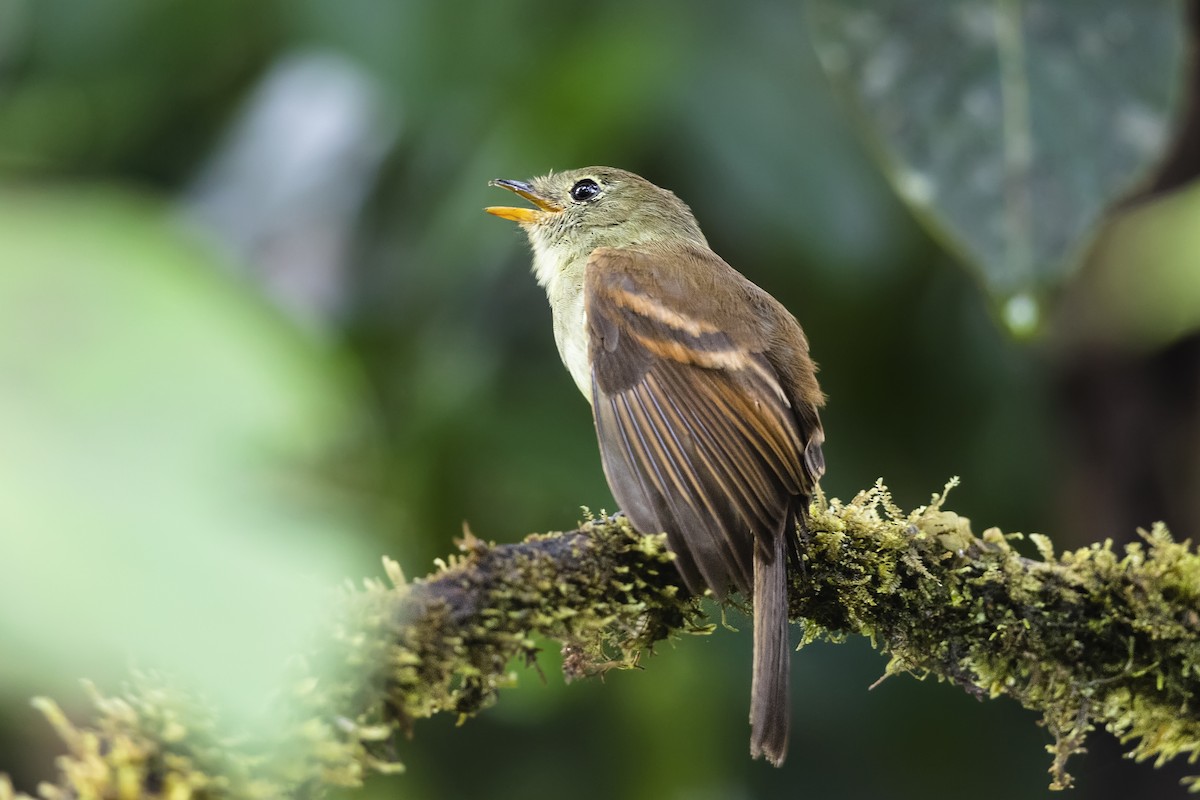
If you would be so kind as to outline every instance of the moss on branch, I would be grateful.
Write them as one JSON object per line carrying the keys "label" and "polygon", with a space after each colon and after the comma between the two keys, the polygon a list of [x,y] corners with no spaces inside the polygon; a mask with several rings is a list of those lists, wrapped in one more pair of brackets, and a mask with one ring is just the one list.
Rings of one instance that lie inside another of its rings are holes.
{"label": "moss on branch", "polygon": [[795,578],[791,590],[792,615],[806,623],[806,638],[848,633],[866,635],[891,656],[888,673],[910,672],[949,681],[980,697],[1010,696],[1040,714],[1053,737],[1052,788],[1065,788],[1072,782],[1064,766],[1071,755],[1081,751],[1086,734],[1099,725],[1130,745],[1135,759],[1155,758],[1158,764],[1182,755],[1194,763],[1200,750],[1200,559],[1189,543],[1176,543],[1161,524],[1118,553],[1110,541],[1057,555],[1046,536],[1031,535],[1041,560],[1021,556],[996,528],[975,537],[967,519],[942,509],[940,496],[930,506],[907,515],[897,510],[881,485],[845,506],[835,501],[815,512],[808,547],[808,575]]}
{"label": "moss on branch", "polygon": [[[77,729],[48,701],[39,701],[67,745],[57,782],[39,789],[44,797],[317,797],[331,786],[356,786],[369,771],[399,771],[390,743],[396,734],[411,734],[415,721],[444,711],[468,717],[493,703],[499,690],[514,683],[513,661],[535,662],[538,636],[562,642],[568,679],[633,664],[657,642],[677,633],[709,631],[697,602],[680,590],[663,537],[637,534],[622,520],[604,520],[564,533],[535,535],[516,545],[489,545],[467,534],[458,554],[425,579],[406,582],[393,562],[386,562],[389,582],[371,580],[345,597],[319,655],[306,661],[286,697],[293,722],[267,740],[233,745],[212,719],[155,682],[140,677],[121,697],[96,697],[97,719]],[[888,672],[937,677],[981,697],[1009,696],[1041,714],[1053,737],[1052,786],[1070,786],[1066,762],[1093,728],[1103,727],[1128,744],[1135,759],[1197,758],[1200,748],[1200,558],[1189,543],[1175,543],[1160,525],[1118,553],[1109,542],[1057,555],[1046,537],[1030,536],[1042,558],[1023,558],[995,528],[975,536],[967,520],[943,508],[941,495],[928,506],[904,514],[880,484],[847,503],[817,501],[802,547],[805,558],[790,587],[792,617],[804,626],[806,641],[864,634],[889,655]],[[0,800],[13,796],[0,777]]]}

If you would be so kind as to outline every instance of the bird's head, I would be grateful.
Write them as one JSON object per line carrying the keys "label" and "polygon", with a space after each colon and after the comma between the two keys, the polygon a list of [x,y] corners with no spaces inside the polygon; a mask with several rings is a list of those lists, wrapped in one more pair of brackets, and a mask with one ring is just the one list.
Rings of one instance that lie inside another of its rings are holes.
{"label": "bird's head", "polygon": [[536,250],[584,255],[599,247],[650,247],[688,244],[705,248],[707,244],[691,211],[675,194],[629,172],[609,167],[590,167],[550,174],[527,181],[498,179],[489,184],[509,190],[531,202],[536,207],[488,207],[487,213],[520,223]]}

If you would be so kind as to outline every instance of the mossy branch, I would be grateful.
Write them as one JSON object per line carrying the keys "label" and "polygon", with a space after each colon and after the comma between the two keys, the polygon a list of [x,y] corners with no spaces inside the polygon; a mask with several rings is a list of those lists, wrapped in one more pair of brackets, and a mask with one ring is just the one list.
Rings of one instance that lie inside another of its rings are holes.
{"label": "mossy branch", "polygon": [[[534,663],[538,636],[562,642],[567,678],[634,664],[656,642],[677,633],[709,631],[697,601],[680,590],[663,537],[637,534],[622,520],[606,520],[508,545],[488,545],[467,534],[456,555],[427,578],[407,583],[394,563],[386,562],[390,582],[372,581],[346,596],[322,656],[340,667],[334,674],[305,665],[287,696],[295,723],[267,741],[233,744],[204,713],[149,679],[140,678],[119,698],[97,696],[97,721],[76,729],[50,701],[38,701],[67,743],[57,784],[39,787],[43,797],[316,797],[332,786],[357,786],[368,771],[399,771],[390,743],[397,733],[411,734],[415,721],[439,712],[474,715],[516,679],[508,669],[514,658]],[[1030,536],[1042,559],[1023,558],[995,528],[975,536],[967,520],[943,508],[944,494],[911,513],[900,512],[881,483],[848,503],[817,501],[803,542],[804,564],[790,586],[791,613],[810,640],[862,634],[890,655],[887,672],[937,676],[981,697],[1009,696],[1041,714],[1053,737],[1052,787],[1071,785],[1065,765],[1094,727],[1104,727],[1129,745],[1135,759],[1198,759],[1200,743],[1200,558],[1188,542],[1176,543],[1160,525],[1117,553],[1110,542],[1056,555],[1046,537]],[[14,796],[0,777],[0,800]]]}

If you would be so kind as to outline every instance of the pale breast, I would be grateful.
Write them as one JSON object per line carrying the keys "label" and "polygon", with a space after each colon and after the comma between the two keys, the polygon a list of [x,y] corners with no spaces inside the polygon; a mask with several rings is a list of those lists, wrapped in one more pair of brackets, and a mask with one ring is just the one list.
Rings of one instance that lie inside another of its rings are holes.
{"label": "pale breast", "polygon": [[583,296],[582,291],[577,291],[573,297],[554,307],[554,333],[560,356],[582,394],[590,404],[592,400],[591,383],[591,370],[588,356],[589,344]]}
{"label": "pale breast", "polygon": [[534,272],[540,284],[544,286],[552,310],[554,335],[561,358],[584,397],[591,403],[591,371],[588,357],[589,345],[584,302],[583,280],[587,257],[572,257],[551,248],[541,248],[535,245]]}

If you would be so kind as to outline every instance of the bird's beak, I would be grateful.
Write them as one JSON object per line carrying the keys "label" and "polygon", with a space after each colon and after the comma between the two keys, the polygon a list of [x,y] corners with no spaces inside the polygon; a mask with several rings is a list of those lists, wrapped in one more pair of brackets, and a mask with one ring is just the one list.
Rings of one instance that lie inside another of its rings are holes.
{"label": "bird's beak", "polygon": [[502,218],[524,224],[529,224],[543,221],[548,215],[561,212],[564,208],[536,192],[530,184],[520,181],[504,179],[496,179],[489,182],[489,186],[497,186],[513,192],[528,200],[535,205],[537,209],[497,206],[484,208],[486,212]]}

